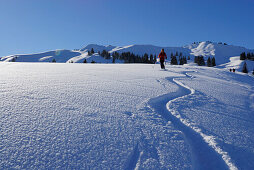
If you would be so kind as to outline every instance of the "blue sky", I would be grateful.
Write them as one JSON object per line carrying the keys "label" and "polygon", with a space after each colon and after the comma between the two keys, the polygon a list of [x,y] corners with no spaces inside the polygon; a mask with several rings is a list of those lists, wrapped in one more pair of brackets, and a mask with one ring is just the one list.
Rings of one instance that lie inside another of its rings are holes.
{"label": "blue sky", "polygon": [[43,52],[43,51],[59,49],[76,49],[92,43],[107,45],[151,44],[161,46],[182,46],[197,41],[204,41],[208,40],[217,42],[221,41],[230,44],[244,46],[248,48],[254,49],[254,0],[0,0],[0,56],[14,54]]}

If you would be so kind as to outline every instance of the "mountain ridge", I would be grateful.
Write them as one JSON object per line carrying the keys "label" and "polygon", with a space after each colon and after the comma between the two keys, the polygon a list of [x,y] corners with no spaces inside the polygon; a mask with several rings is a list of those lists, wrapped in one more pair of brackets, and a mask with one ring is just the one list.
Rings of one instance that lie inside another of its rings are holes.
{"label": "mountain ridge", "polygon": [[[164,48],[169,58],[171,54],[182,53],[183,56],[190,56],[193,61],[194,56],[198,56],[202,55],[206,59],[209,57],[215,57],[218,64],[224,64],[230,61],[230,57],[239,56],[243,52],[254,52],[254,50],[239,46],[230,45],[208,41],[204,41],[202,42],[198,42],[187,45],[180,47],[163,47],[152,45],[148,45],[136,44],[124,46],[101,45],[95,44],[89,44],[81,49],[71,50],[65,50],[67,49],[59,50],[53,50],[45,52],[33,54],[12,55],[1,57],[0,61],[7,62],[13,61],[20,62],[51,62],[54,58],[56,62],[65,63],[80,63],[84,61],[84,59],[90,60],[99,63],[110,63],[113,61],[104,60],[101,56],[101,60],[97,52],[105,50],[109,52],[109,53],[118,52],[118,53],[129,52],[133,53],[137,55],[144,55],[145,53],[149,54],[158,55],[161,49]],[[88,53],[93,48],[96,53],[90,56],[89,57]],[[121,60],[116,62],[121,63]]]}

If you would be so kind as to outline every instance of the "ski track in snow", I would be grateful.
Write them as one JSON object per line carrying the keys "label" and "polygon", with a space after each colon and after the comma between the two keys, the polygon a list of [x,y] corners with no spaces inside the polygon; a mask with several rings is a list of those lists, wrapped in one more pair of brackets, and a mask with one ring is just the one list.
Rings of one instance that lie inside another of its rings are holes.
{"label": "ski track in snow", "polygon": [[[167,121],[171,121],[176,128],[183,132],[186,140],[189,144],[192,151],[192,160],[194,169],[225,169],[236,170],[238,169],[231,160],[231,159],[227,152],[223,151],[218,145],[216,141],[216,137],[214,136],[205,134],[197,125],[186,118],[183,118],[179,112],[171,107],[172,103],[177,101],[178,99],[182,99],[195,94],[195,90],[185,85],[176,79],[179,77],[173,78],[165,78],[169,81],[176,84],[179,88],[177,92],[166,94],[150,100],[149,105],[158,113],[164,117]],[[196,78],[187,72],[184,72],[185,76],[191,79]],[[191,72],[197,72],[196,70]],[[158,79],[157,81],[161,83]]]}
{"label": "ski track in snow", "polygon": [[142,150],[140,153],[139,148],[139,144],[137,144],[134,149],[132,154],[131,154],[129,162],[126,168],[127,169],[132,169],[137,170],[139,168],[140,164],[140,159],[143,153]]}

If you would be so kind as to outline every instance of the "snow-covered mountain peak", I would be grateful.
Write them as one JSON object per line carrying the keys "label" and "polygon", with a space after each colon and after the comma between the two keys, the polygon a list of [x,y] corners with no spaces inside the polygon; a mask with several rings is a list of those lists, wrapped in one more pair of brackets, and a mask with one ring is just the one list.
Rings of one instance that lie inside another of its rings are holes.
{"label": "snow-covered mountain peak", "polygon": [[191,50],[191,54],[195,56],[215,56],[215,44],[213,43],[211,43],[207,41],[205,42],[200,42],[199,44],[195,44],[190,48],[189,49]]}
{"label": "snow-covered mountain peak", "polygon": [[115,48],[117,46],[108,45],[106,46],[94,44],[90,44],[85,47],[79,50],[82,51],[91,50],[93,47],[94,51],[98,52],[96,51],[101,51],[105,50],[109,51]]}

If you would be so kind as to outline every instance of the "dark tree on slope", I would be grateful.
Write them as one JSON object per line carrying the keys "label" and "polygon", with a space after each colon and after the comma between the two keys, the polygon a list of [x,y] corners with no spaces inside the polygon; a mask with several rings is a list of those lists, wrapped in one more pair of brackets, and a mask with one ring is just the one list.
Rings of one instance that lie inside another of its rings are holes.
{"label": "dark tree on slope", "polygon": [[246,62],[245,61],[243,67],[242,72],[244,73],[248,73],[248,71]]}
{"label": "dark tree on slope", "polygon": [[101,56],[105,58],[106,59],[110,59],[110,53],[108,51],[104,50],[103,50],[101,54]]}
{"label": "dark tree on slope", "polygon": [[91,62],[92,63],[96,63],[93,59]]}
{"label": "dark tree on slope", "polygon": [[154,61],[153,56],[154,55],[150,54],[150,59],[149,59],[151,64],[154,64]]}
{"label": "dark tree on slope", "polygon": [[245,60],[246,59],[246,55],[244,51],[243,53],[240,54],[240,60]]}
{"label": "dark tree on slope", "polygon": [[207,66],[209,67],[213,66],[212,65],[210,57],[208,57],[207,62]]}
{"label": "dark tree on slope", "polygon": [[254,75],[254,68],[252,74]]}
{"label": "dark tree on slope", "polygon": [[251,58],[251,54],[249,53],[247,53],[246,58],[247,59],[249,60]]}
{"label": "dark tree on slope", "polygon": [[202,56],[195,56],[194,62],[198,64],[200,66],[204,66],[205,64],[204,57]]}
{"label": "dark tree on slope", "polygon": [[113,55],[112,63],[115,63],[116,57]]}
{"label": "dark tree on slope", "polygon": [[184,63],[184,61],[182,57],[180,57],[179,60],[179,65],[183,65]]}
{"label": "dark tree on slope", "polygon": [[54,59],[51,61],[54,63],[57,61]]}
{"label": "dark tree on slope", "polygon": [[247,53],[246,59],[247,58],[249,60],[253,60],[254,62],[254,54],[252,53]]}
{"label": "dark tree on slope", "polygon": [[215,57],[212,58],[212,64],[211,62],[212,66],[212,67],[216,66],[216,64]]}
{"label": "dark tree on slope", "polygon": [[184,64],[187,64],[187,60],[185,56],[183,59],[184,59]]}
{"label": "dark tree on slope", "polygon": [[113,52],[112,55],[112,57],[116,59],[120,59],[120,56],[118,52]]}
{"label": "dark tree on slope", "polygon": [[83,63],[87,63],[87,62],[86,58],[83,62]]}
{"label": "dark tree on slope", "polygon": [[254,53],[251,53],[251,57],[250,60],[254,61]]}
{"label": "dark tree on slope", "polygon": [[143,63],[148,63],[148,54],[146,52],[143,57]]}
{"label": "dark tree on slope", "polygon": [[178,65],[177,59],[176,56],[172,56],[174,57],[171,57],[171,65]]}
{"label": "dark tree on slope", "polygon": [[157,61],[157,55],[155,53],[154,58],[154,63],[158,62]]}
{"label": "dark tree on slope", "polygon": [[92,48],[91,50],[91,54],[94,54],[94,49]]}
{"label": "dark tree on slope", "polygon": [[88,56],[91,56],[92,54],[89,50],[88,52]]}
{"label": "dark tree on slope", "polygon": [[179,65],[187,64],[187,60],[185,56],[184,57],[180,57],[179,60]]}
{"label": "dark tree on slope", "polygon": [[200,66],[204,66],[205,65],[205,61],[203,56],[201,56],[200,59],[199,64]]}
{"label": "dark tree on slope", "polygon": [[[142,56],[134,54],[135,53],[125,52],[122,53],[114,52],[112,53],[112,57],[119,60],[123,60],[125,64],[126,63],[146,63],[151,64],[156,62],[156,57],[157,57],[155,53],[155,55],[151,54],[150,55],[150,56],[146,53],[143,55]],[[101,54],[101,56],[105,56],[104,57],[108,55],[106,51],[103,51]]]}

